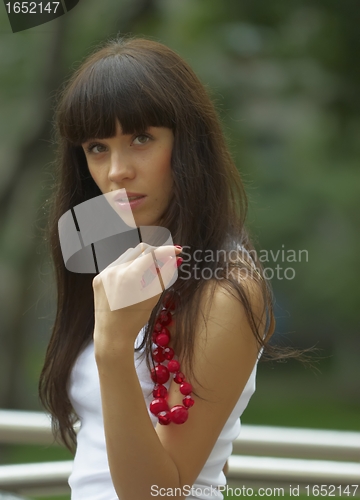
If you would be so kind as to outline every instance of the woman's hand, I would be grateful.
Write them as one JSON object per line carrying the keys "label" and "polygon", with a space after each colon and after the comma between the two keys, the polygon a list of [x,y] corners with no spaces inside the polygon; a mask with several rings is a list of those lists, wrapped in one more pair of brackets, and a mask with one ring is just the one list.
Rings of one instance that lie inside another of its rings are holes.
{"label": "woman's hand", "polygon": [[182,252],[180,248],[170,246],[154,247],[145,243],[141,243],[134,248],[131,248],[94,278],[93,283],[95,314],[94,345],[98,353],[104,346],[105,348],[127,345],[133,349],[135,340],[140,330],[148,321],[152,311],[157,303],[162,292],[174,283],[177,277],[176,254]]}

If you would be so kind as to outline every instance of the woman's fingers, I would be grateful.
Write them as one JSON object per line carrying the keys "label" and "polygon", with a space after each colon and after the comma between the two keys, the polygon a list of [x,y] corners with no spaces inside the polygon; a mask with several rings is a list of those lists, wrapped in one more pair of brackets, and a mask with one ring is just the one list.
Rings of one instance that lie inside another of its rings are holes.
{"label": "woman's fingers", "polygon": [[176,256],[172,256],[166,260],[164,264],[160,269],[159,278],[163,289],[168,289],[176,280],[178,276],[177,267]]}
{"label": "woman's fingers", "polygon": [[122,259],[124,255],[105,269],[100,274],[109,304],[111,310],[121,309],[144,301],[159,295],[177,279],[176,254],[181,251],[173,246],[153,247],[143,243],[138,245],[135,249],[129,249],[127,256],[127,260]]}
{"label": "woman's fingers", "polygon": [[162,264],[170,255],[175,257],[175,253],[180,253],[181,250],[171,245],[169,245],[158,247],[152,246],[144,242],[140,242],[135,248],[130,248],[125,252],[117,259],[107,267],[117,266],[121,264],[131,264],[136,259],[142,255],[145,255],[151,252],[154,252],[155,258],[159,263],[160,268]]}
{"label": "woman's fingers", "polygon": [[117,266],[117,265],[126,263],[130,263],[134,260],[148,247],[150,246],[145,243],[141,242],[134,248],[130,248],[122,254],[114,261],[108,266],[107,267]]}

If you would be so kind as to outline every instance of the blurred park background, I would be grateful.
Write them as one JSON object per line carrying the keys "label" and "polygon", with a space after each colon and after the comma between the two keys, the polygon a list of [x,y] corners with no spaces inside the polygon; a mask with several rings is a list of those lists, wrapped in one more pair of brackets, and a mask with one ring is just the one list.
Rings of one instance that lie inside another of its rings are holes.
{"label": "blurred park background", "polygon": [[[0,10],[0,408],[41,410],[37,394],[37,384],[55,312],[55,291],[43,235],[46,219],[45,205],[53,178],[54,149],[51,126],[54,98],[61,85],[83,59],[102,41],[120,34],[143,35],[165,43],[188,61],[214,98],[233,155],[246,185],[250,202],[248,225],[269,277],[274,273],[272,284],[276,301],[277,326],[274,342],[301,348],[317,346],[320,358],[314,371],[296,361],[261,363],[258,371],[257,390],[243,416],[243,423],[334,429],[360,430],[359,299],[360,125],[360,7],[355,1],[311,0],[256,0],[80,0],[79,4],[65,16],[35,28],[12,35],[4,6]],[[70,454],[60,448],[0,446],[0,463],[71,459]]]}

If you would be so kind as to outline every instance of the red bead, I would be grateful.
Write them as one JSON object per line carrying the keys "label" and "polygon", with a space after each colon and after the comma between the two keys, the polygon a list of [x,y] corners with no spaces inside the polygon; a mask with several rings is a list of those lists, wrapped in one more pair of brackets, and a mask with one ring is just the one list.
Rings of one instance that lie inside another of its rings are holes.
{"label": "red bead", "polygon": [[179,372],[175,375],[174,380],[175,382],[179,384],[181,384],[185,381],[185,377],[183,373],[181,372]]}
{"label": "red bead", "polygon": [[171,423],[170,412],[171,411],[164,411],[162,412],[161,412],[157,415],[159,423],[163,425],[168,425]]}
{"label": "red bead", "polygon": [[167,309],[171,310],[175,310],[175,302],[173,298],[172,300],[170,295],[166,297],[163,303],[164,307]]}
{"label": "red bead", "polygon": [[188,412],[186,408],[184,406],[180,405],[175,405],[174,407],[170,409],[170,417],[172,422],[176,424],[181,424],[185,422],[187,420],[188,416]]}
{"label": "red bead", "polygon": [[169,343],[171,338],[170,333],[168,329],[164,327],[161,331],[161,332],[156,335],[155,343],[159,346],[164,347]]}
{"label": "red bead", "polygon": [[166,398],[166,397],[168,394],[166,387],[160,384],[159,384],[155,386],[152,393],[154,398]]}
{"label": "red bead", "polygon": [[168,363],[167,367],[168,369],[171,373],[175,373],[179,371],[180,369],[180,363],[176,360],[170,360]]}
{"label": "red bead", "polygon": [[170,338],[167,334],[159,333],[156,337],[155,341],[156,345],[163,347],[167,346],[170,340]]}
{"label": "red bead", "polygon": [[189,408],[193,406],[195,402],[193,398],[192,399],[190,395],[188,395],[183,399],[183,403],[186,408]]}
{"label": "red bead", "polygon": [[169,409],[167,401],[163,398],[156,398],[158,399],[154,399],[150,404],[150,411],[155,415],[156,415],[161,412],[165,411],[169,411]]}
{"label": "red bead", "polygon": [[154,366],[156,367],[151,370],[151,377],[152,379],[155,383],[162,384],[166,383],[169,379],[170,375],[168,369],[164,366],[160,364],[161,365]]}
{"label": "red bead", "polygon": [[170,311],[163,310],[159,315],[158,320],[158,322],[165,326],[169,325],[172,321],[172,316],[170,312]]}
{"label": "red bead", "polygon": [[163,327],[163,325],[158,321],[157,321],[154,326],[155,333],[156,332],[160,332]]}
{"label": "red bead", "polygon": [[174,355],[175,354],[173,349],[170,347],[165,347],[163,350],[164,356],[166,360],[170,360],[173,359]]}
{"label": "red bead", "polygon": [[[180,389],[181,394],[185,395],[185,396],[189,395],[192,391],[192,385],[186,381],[181,384],[179,389]],[[170,369],[169,371],[171,371]]]}
{"label": "red bead", "polygon": [[158,363],[160,363],[164,361],[165,360],[164,351],[162,347],[158,347],[153,350],[153,359]]}

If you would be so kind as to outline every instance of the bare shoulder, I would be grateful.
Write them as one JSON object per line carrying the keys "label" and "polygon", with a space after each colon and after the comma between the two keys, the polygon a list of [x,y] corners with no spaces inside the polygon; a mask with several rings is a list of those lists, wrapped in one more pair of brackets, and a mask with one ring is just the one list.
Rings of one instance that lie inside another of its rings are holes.
{"label": "bare shoulder", "polygon": [[247,278],[240,281],[241,286],[245,300],[241,300],[238,294],[234,288],[224,287],[220,282],[212,284],[205,288],[201,301],[200,313],[198,317],[197,338],[199,342],[209,342],[213,341],[217,344],[221,344],[222,341],[230,341],[241,344],[245,341],[255,345],[255,336],[253,330],[253,326],[249,322],[249,313],[254,319],[255,324],[261,333],[264,327],[265,318],[264,301],[262,288],[258,282],[251,278]]}

